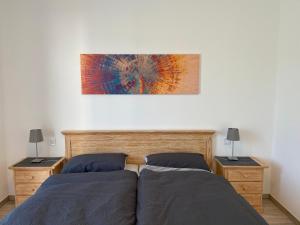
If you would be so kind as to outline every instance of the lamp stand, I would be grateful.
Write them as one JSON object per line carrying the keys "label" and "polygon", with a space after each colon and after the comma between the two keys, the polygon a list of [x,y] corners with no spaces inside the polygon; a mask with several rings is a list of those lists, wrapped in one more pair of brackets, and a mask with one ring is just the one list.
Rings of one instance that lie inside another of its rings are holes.
{"label": "lamp stand", "polygon": [[239,160],[237,156],[236,158],[234,155],[234,141],[232,141],[232,155],[229,157],[228,158],[229,161],[238,161]]}
{"label": "lamp stand", "polygon": [[40,163],[45,159],[39,158],[38,157],[38,150],[37,141],[36,143],[36,158],[31,161],[31,163]]}

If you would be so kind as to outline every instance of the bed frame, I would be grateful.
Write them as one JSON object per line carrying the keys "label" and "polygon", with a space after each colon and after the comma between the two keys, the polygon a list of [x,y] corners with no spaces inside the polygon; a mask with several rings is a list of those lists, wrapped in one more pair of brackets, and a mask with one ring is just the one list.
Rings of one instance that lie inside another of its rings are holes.
{"label": "bed frame", "polygon": [[121,152],[128,155],[127,162],[133,164],[145,164],[144,159],[146,155],[155,153],[176,152],[184,152],[199,153],[203,154],[205,159],[210,167],[212,167],[212,138],[215,132],[212,130],[137,130],[107,131],[80,131],[71,130],[62,132],[65,137],[65,155],[66,159],[70,159],[71,157],[83,154],[96,153],[114,153]]}

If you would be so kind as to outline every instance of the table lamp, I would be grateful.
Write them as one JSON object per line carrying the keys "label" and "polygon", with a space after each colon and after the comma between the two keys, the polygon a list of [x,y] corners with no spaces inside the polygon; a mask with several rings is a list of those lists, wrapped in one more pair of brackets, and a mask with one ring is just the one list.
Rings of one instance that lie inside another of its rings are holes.
{"label": "table lamp", "polygon": [[239,160],[237,156],[236,158],[234,155],[234,142],[236,141],[240,141],[239,129],[235,128],[228,128],[227,136],[227,140],[230,140],[232,144],[232,154],[229,158],[228,156],[228,160],[233,161],[237,161]]}
{"label": "table lamp", "polygon": [[36,144],[43,141],[43,137],[42,130],[40,129],[32,129],[31,131],[30,129],[30,133],[29,142],[31,143],[35,143],[36,145],[36,158],[31,161],[33,163],[41,163],[44,159],[38,157],[38,144]]}

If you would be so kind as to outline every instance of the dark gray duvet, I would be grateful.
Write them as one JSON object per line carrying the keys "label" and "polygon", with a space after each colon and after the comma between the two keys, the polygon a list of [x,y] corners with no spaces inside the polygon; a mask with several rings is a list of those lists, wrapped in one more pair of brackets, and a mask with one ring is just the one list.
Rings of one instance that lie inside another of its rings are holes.
{"label": "dark gray duvet", "polygon": [[181,172],[183,171],[158,172],[154,172],[146,169],[141,172],[138,184],[138,197],[137,220],[137,225],[267,225],[263,218],[239,195],[238,195],[227,181],[223,178],[207,172],[191,171]]}
{"label": "dark gray duvet", "polygon": [[60,174],[52,176],[47,180],[43,184],[34,196],[30,198],[23,204],[18,207],[3,220],[0,224],[3,225],[136,225],[136,195],[137,177],[136,173],[129,171],[115,171],[113,172],[107,172],[68,174]]}

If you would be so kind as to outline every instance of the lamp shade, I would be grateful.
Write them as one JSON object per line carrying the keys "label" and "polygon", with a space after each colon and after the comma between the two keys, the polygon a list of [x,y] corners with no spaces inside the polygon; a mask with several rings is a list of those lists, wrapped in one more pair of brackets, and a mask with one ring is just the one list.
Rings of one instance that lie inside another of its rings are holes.
{"label": "lamp shade", "polygon": [[239,129],[235,128],[228,128],[227,136],[227,140],[234,141],[238,141],[240,140]]}
{"label": "lamp shade", "polygon": [[36,143],[41,142],[43,141],[43,137],[42,130],[40,129],[32,129],[31,131],[30,129],[30,133],[29,142],[32,143]]}

